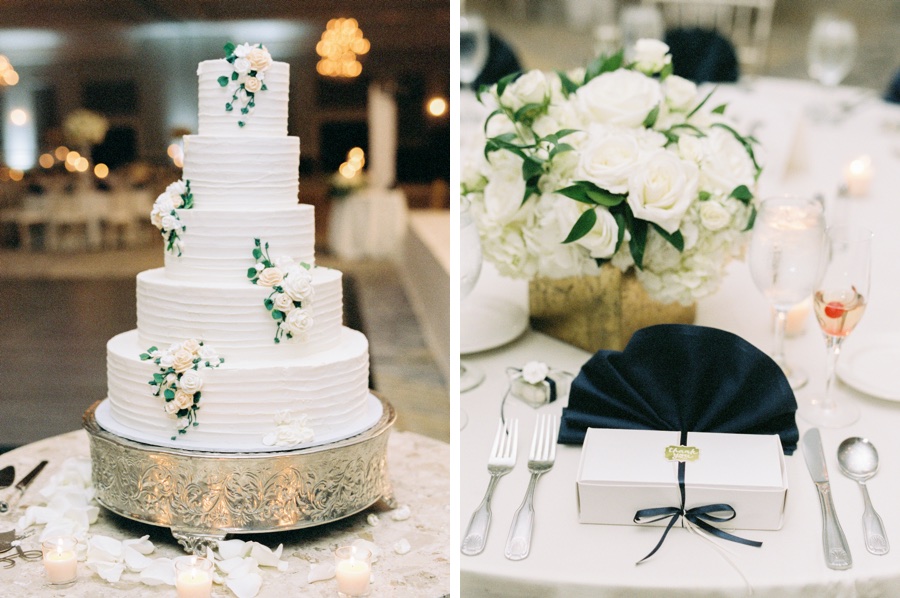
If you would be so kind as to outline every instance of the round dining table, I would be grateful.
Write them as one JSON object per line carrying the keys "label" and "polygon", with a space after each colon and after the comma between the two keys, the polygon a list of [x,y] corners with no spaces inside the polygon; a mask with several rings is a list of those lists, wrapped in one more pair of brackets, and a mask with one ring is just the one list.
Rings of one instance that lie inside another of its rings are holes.
{"label": "round dining table", "polygon": [[[229,538],[258,542],[274,550],[280,544],[285,545],[281,558],[287,565],[285,572],[269,567],[260,567],[262,583],[258,596],[302,596],[332,598],[338,594],[335,578],[310,582],[310,570],[318,564],[334,563],[334,549],[361,539],[373,543],[378,551],[372,570],[371,595],[402,598],[440,597],[449,596],[451,584],[449,547],[450,448],[448,444],[410,432],[392,431],[388,443],[388,471],[399,509],[393,511],[381,502],[351,517],[318,527],[276,533],[237,535]],[[147,586],[133,573],[126,573],[118,583],[107,583],[80,561],[75,585],[62,590],[49,587],[41,560],[2,559],[16,553],[12,551],[0,555],[0,596],[88,598],[119,596],[146,598],[175,596],[175,588],[167,585]],[[85,431],[77,431],[39,441],[0,455],[0,468],[13,464],[20,478],[42,459],[50,462],[28,489],[16,514],[0,515],[0,533],[12,529],[25,508],[40,501],[39,490],[61,467],[68,457],[89,457],[89,443]],[[88,538],[99,535],[124,540],[148,535],[156,548],[149,558],[174,558],[185,553],[166,529],[131,521],[101,508],[98,521],[89,527]],[[40,526],[34,526],[33,534],[20,541],[24,552],[39,550]],[[226,597],[235,595],[223,585],[214,585],[213,596]],[[408,517],[396,516],[407,511],[408,506]]]}
{"label": "round dining table", "polygon": [[[656,544],[662,532],[658,527],[580,524],[575,484],[582,446],[558,445],[554,467],[539,480],[534,497],[535,520],[530,556],[516,562],[503,557],[512,518],[524,496],[530,479],[526,464],[535,417],[546,412],[559,417],[566,397],[536,409],[512,397],[506,400],[505,417],[519,419],[518,461],[513,471],[500,480],[493,497],[493,519],[484,551],[476,556],[460,555],[461,591],[466,598],[513,596],[518,598],[636,596],[699,597],[752,595],[778,597],[900,597],[900,410],[900,149],[900,107],[883,103],[874,92],[848,88],[827,91],[802,81],[763,78],[733,86],[721,86],[714,97],[730,102],[728,110],[760,139],[768,161],[757,192],[760,197],[788,193],[822,197],[830,225],[839,222],[869,227],[874,235],[871,293],[867,309],[856,331],[846,341],[839,370],[845,379],[837,385],[838,400],[857,403],[862,413],[858,421],[846,428],[821,430],[835,507],[853,555],[850,570],[829,570],[823,556],[822,519],[816,490],[800,449],[786,459],[788,489],[782,528],[775,531],[738,531],[740,536],[763,542],[759,548],[709,539],[680,526],[672,530],[655,556],[636,565]],[[460,397],[468,422],[460,433],[460,538],[490,481],[487,465],[508,381],[506,369],[537,360],[575,375],[591,354],[530,330],[513,341],[463,358],[486,373],[484,383]],[[698,301],[696,324],[729,330],[767,352],[773,347],[772,314],[768,303],[753,284],[746,262],[732,261],[719,291]],[[880,469],[867,486],[894,548],[883,557],[868,553],[863,539],[863,498],[856,482],[840,474],[836,452],[842,439],[855,436],[869,438],[880,454]],[[799,404],[823,395],[826,375],[826,344],[811,313],[798,322],[805,329],[786,341],[788,361],[807,370],[810,382],[794,393]],[[848,162],[866,154],[872,161],[870,188],[854,197],[841,188]],[[474,300],[492,294],[527,305],[522,286],[489,276],[471,296]],[[822,102],[831,103],[833,117],[825,121],[811,118],[808,108]],[[811,426],[797,417],[801,435]]]}

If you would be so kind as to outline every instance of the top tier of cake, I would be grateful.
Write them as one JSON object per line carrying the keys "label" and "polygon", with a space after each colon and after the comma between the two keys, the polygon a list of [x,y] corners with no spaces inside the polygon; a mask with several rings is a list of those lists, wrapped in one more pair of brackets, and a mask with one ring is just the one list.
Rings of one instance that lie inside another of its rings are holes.
{"label": "top tier of cake", "polygon": [[[281,62],[273,62],[264,74],[264,82],[266,89],[255,92],[255,105],[248,114],[241,114],[240,104],[234,104],[232,110],[226,111],[226,104],[230,103],[235,92],[236,84],[232,79],[232,75],[235,71],[231,63],[224,59],[202,61],[199,65],[197,73],[199,80],[198,114],[199,120],[198,134],[202,136],[231,137],[235,136],[258,137],[282,137],[287,135],[289,84],[289,64]],[[228,83],[223,87],[219,82],[220,77],[227,77]],[[239,126],[239,121],[245,121],[245,126]]]}

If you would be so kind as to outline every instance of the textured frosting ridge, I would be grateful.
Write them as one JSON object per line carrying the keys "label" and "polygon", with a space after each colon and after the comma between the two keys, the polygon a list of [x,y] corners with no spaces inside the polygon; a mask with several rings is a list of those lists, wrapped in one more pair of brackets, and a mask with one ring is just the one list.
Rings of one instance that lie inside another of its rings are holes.
{"label": "textured frosting ridge", "polygon": [[233,91],[230,86],[223,87],[217,82],[220,76],[230,77],[234,71],[233,66],[224,59],[203,61],[199,64],[197,72],[199,81],[198,106],[199,135],[218,136],[276,137],[287,135],[289,87],[289,64],[281,62],[274,62],[265,74],[266,90],[255,94],[255,108],[245,119],[246,124],[242,127],[237,123],[243,118],[238,110],[226,111],[226,104],[231,99]]}
{"label": "textured frosting ridge", "polygon": [[183,178],[190,182],[195,208],[216,208],[249,210],[266,209],[281,209],[296,205],[298,200],[299,154],[299,138],[291,136],[272,138],[246,137],[217,137],[188,135],[184,137],[185,153],[184,157]]}
{"label": "textured frosting ridge", "polygon": [[264,239],[277,249],[277,254],[291,257],[296,261],[314,265],[314,237],[315,233],[314,208],[310,205],[296,205],[286,209],[274,210],[253,210],[249,211],[192,209],[179,211],[179,217],[185,228],[181,236],[184,241],[182,256],[165,253],[166,275],[170,278],[195,281],[215,281],[247,284],[246,271],[254,262],[252,255],[255,237]]}
{"label": "textured frosting ridge", "polygon": [[[259,441],[274,430],[276,414],[285,411],[306,415],[308,425],[321,435],[353,427],[365,418],[365,404],[368,394],[368,342],[361,333],[344,328],[336,334],[338,342],[334,348],[302,359],[261,363],[242,363],[228,360],[215,370],[203,370],[203,397],[199,418],[200,425],[188,431],[193,440],[224,444],[234,440]],[[113,417],[122,424],[146,432],[158,433],[161,438],[169,438],[175,428],[174,420],[165,414],[162,399],[149,395],[147,382],[155,371],[153,363],[139,361],[138,354],[145,349],[138,340],[137,331],[132,330],[113,337],[107,345],[109,397]]]}

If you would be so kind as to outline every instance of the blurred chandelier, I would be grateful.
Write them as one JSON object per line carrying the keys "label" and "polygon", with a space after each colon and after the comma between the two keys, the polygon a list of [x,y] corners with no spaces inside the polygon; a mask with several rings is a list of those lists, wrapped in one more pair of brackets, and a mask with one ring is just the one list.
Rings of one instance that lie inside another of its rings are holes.
{"label": "blurred chandelier", "polygon": [[317,72],[324,76],[353,78],[361,74],[362,66],[356,57],[366,54],[370,48],[370,42],[364,36],[355,18],[338,18],[329,20],[320,40],[316,46],[316,52],[321,57],[317,65]]}
{"label": "blurred chandelier", "polygon": [[13,86],[17,84],[19,80],[19,76],[10,63],[7,57],[1,54],[0,55],[0,86]]}

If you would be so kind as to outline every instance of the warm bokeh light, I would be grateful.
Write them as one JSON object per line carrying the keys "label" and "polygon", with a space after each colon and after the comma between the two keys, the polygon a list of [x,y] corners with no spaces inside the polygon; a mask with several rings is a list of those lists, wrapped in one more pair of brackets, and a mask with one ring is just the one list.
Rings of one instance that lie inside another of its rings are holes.
{"label": "warm bokeh light", "polygon": [[103,179],[107,177],[109,173],[109,169],[108,166],[102,163],[97,163],[93,170],[94,173],[99,179]]}
{"label": "warm bokeh light", "polygon": [[14,125],[21,126],[27,123],[28,119],[28,113],[24,109],[19,108],[13,109],[10,113],[10,120]]}
{"label": "warm bokeh light", "polygon": [[358,170],[362,169],[365,164],[365,155],[363,149],[358,147],[354,147],[348,152],[347,157],[347,162],[354,168]]}
{"label": "warm bokeh light", "polygon": [[54,154],[57,160],[61,161],[65,160],[70,149],[64,146],[60,146],[55,149]]}
{"label": "warm bokeh light", "polygon": [[51,168],[55,162],[54,156],[48,153],[45,153],[40,156],[38,161],[40,165],[44,168]]}
{"label": "warm bokeh light", "polygon": [[435,97],[430,100],[428,104],[428,112],[432,115],[437,117],[441,116],[445,114],[447,110],[447,101],[440,97]]}
{"label": "warm bokeh light", "polygon": [[350,179],[354,177],[358,173],[358,169],[348,162],[343,162],[339,168],[339,173],[346,178]]}
{"label": "warm bokeh light", "polygon": [[356,20],[352,18],[339,18],[329,20],[320,40],[316,46],[316,52],[321,57],[316,68],[318,73],[324,76],[350,78],[359,76],[362,71],[362,64],[357,60],[358,56],[368,53],[371,47],[370,42],[365,37]]}
{"label": "warm bokeh light", "polygon": [[71,163],[67,161],[63,163],[65,168],[68,172],[75,172],[76,170],[75,166]]}
{"label": "warm bokeh light", "polygon": [[86,159],[88,158],[80,157],[74,165],[77,171],[82,172],[86,172],[89,167],[89,161]]}
{"label": "warm bokeh light", "polygon": [[9,178],[13,181],[17,181],[15,182],[21,181],[24,177],[24,172],[20,170],[16,169],[9,169]]}
{"label": "warm bokeh light", "polygon": [[174,159],[177,156],[181,154],[181,149],[179,145],[175,143],[173,143],[168,146],[167,150],[167,154],[169,157]]}
{"label": "warm bokeh light", "polygon": [[0,85],[4,85],[11,86],[16,85],[19,81],[19,74],[14,70],[7,57],[3,55],[0,55]]}
{"label": "warm bokeh light", "polygon": [[80,153],[76,151],[68,151],[65,157],[65,162],[74,166],[78,161],[81,157]]}

